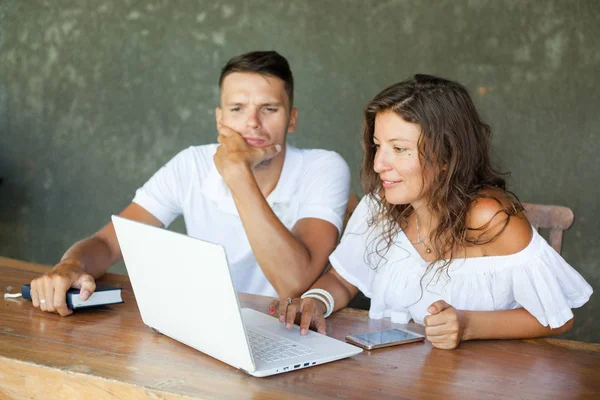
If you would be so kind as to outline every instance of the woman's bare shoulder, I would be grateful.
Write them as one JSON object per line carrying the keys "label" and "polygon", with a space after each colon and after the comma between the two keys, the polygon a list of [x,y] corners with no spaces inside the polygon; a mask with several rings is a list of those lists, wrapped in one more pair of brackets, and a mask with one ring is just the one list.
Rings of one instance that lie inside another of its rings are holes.
{"label": "woman's bare shoulder", "polygon": [[515,254],[527,247],[532,237],[532,229],[529,222],[521,210],[515,206],[514,200],[508,195],[500,190],[486,189],[473,201],[467,215],[467,225],[468,229],[467,238],[473,244],[480,247],[485,256],[497,256]]}

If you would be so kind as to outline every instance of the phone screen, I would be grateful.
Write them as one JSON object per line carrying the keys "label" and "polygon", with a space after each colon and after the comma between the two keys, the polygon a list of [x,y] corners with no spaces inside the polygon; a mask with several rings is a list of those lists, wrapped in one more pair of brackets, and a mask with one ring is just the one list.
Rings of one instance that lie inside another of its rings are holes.
{"label": "phone screen", "polygon": [[388,346],[394,344],[407,343],[424,340],[424,336],[419,334],[414,333],[398,329],[387,330],[367,333],[352,335],[348,336],[347,339],[368,349]]}

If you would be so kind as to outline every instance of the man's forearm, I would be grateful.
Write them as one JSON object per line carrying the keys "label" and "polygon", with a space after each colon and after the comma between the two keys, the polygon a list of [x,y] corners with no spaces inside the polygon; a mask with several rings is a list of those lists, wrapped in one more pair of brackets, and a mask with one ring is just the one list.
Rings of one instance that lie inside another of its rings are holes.
{"label": "man's forearm", "polygon": [[107,244],[102,240],[96,237],[92,236],[76,243],[67,250],[61,259],[61,263],[79,264],[82,268],[82,272],[92,275],[95,279],[103,275],[114,262],[113,257]]}
{"label": "man's forearm", "polygon": [[236,184],[230,187],[240,217],[256,259],[266,277],[274,287],[280,297],[296,297],[314,282],[321,272],[312,267],[310,254],[305,245],[288,230],[274,213],[265,199],[250,171],[239,173],[246,176],[240,176]]}
{"label": "man's forearm", "polygon": [[462,340],[486,339],[527,339],[555,335],[565,332],[571,328],[574,320],[572,319],[562,326],[558,328],[554,329],[542,326],[536,318],[523,308],[518,309],[497,311],[460,311],[464,319],[464,330],[462,336]]}

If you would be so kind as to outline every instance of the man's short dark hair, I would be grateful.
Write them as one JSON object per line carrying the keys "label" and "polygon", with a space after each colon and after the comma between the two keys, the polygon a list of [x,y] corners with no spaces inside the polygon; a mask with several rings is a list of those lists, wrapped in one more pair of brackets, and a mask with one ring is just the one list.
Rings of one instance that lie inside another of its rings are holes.
{"label": "man's short dark hair", "polygon": [[229,74],[237,72],[246,73],[255,73],[277,77],[283,81],[285,90],[288,96],[291,108],[293,104],[293,89],[294,85],[293,76],[286,58],[274,51],[253,51],[231,58],[223,68],[219,80],[219,88],[222,88],[223,81]]}

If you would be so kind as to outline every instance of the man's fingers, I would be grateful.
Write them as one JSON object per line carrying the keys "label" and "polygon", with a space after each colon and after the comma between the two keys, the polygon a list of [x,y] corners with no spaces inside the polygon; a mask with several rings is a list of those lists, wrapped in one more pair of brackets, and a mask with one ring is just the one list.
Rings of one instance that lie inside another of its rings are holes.
{"label": "man's fingers", "polygon": [[56,305],[55,303],[55,308],[59,315],[63,316],[67,316],[72,314],[74,312],[70,309],[69,309],[66,303],[66,301],[63,301],[62,304]]}
{"label": "man's fingers", "polygon": [[43,277],[43,285],[44,291],[40,298],[41,308],[45,311],[51,312],[55,312],[54,303],[54,292],[55,292],[53,283],[51,279],[47,277]]}
{"label": "man's fingers", "polygon": [[219,122],[217,126],[218,131],[220,135],[227,137],[238,135],[242,136],[241,135],[241,134],[233,129]]}
{"label": "man's fingers", "polygon": [[54,303],[53,303],[55,310],[56,311],[62,316],[66,316],[71,314],[73,312],[68,307],[66,303],[66,296],[61,296],[59,291],[57,288],[55,291]]}
{"label": "man's fingers", "polygon": [[35,279],[30,282],[30,295],[32,299],[32,302],[33,306],[37,308],[40,307],[38,291],[38,279]]}
{"label": "man's fingers", "polygon": [[221,145],[216,152],[225,152],[226,154],[230,152],[244,152],[254,149],[249,146],[241,135],[234,131],[234,134],[227,134],[229,135],[221,134],[218,135],[217,140]]}
{"label": "man's fingers", "polygon": [[65,279],[55,279],[54,284],[53,282],[54,292],[53,305],[55,310],[62,316],[70,315],[73,312],[67,307],[66,300],[66,294],[70,287],[70,282]]}
{"label": "man's fingers", "polygon": [[86,301],[96,289],[96,284],[94,279],[91,275],[87,274],[83,274],[73,283],[73,287],[80,289],[80,296],[79,294],[81,300]]}
{"label": "man's fingers", "polygon": [[263,152],[262,161],[271,159],[281,152],[282,147],[278,144],[275,145],[267,147],[261,149]]}

